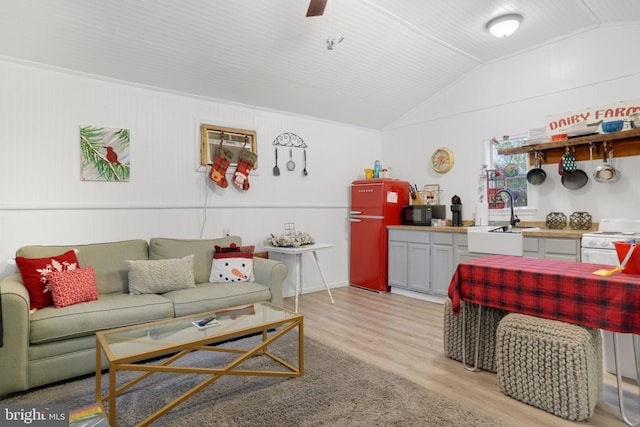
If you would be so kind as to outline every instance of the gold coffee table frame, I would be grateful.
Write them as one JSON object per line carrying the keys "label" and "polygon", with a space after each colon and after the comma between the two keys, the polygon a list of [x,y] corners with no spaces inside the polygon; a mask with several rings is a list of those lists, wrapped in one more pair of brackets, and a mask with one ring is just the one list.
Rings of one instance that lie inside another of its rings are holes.
{"label": "gold coffee table frame", "polygon": [[[304,375],[304,355],[303,316],[267,302],[255,304],[137,325],[103,331],[96,333],[96,400],[102,407],[112,427],[116,427],[116,399],[119,394],[156,372],[170,372],[186,374],[205,374],[207,378],[137,424],[145,427],[196,393],[225,375],[296,377]],[[206,368],[175,366],[170,365],[195,350],[209,351],[239,354],[237,358],[222,368]],[[298,335],[298,361],[296,366],[269,352],[268,347],[283,336],[296,328]],[[267,370],[263,371],[236,369],[243,362],[256,355],[266,356],[288,369],[284,371]],[[249,350],[207,345],[255,333],[262,333],[262,342]],[[119,370],[145,372],[119,387],[116,382],[116,375]],[[103,353],[108,363],[109,393],[102,396],[101,383],[102,359]],[[201,330],[190,323],[215,314],[221,324]],[[173,355],[157,364],[139,364],[149,359],[168,354]],[[268,336],[268,330],[275,330],[272,335]],[[106,412],[105,402],[109,408]]]}

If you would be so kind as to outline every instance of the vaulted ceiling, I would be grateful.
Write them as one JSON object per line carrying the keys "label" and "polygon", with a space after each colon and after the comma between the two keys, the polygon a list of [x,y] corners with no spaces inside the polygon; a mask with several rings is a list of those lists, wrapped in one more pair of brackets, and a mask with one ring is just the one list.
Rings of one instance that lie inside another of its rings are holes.
{"label": "vaulted ceiling", "polygon": [[[190,94],[217,100],[300,114],[372,129],[381,129],[480,65],[604,25],[624,25],[640,22],[640,0],[329,0],[323,16],[306,18],[307,0],[0,0],[0,54],[6,58],[37,63]],[[498,39],[486,32],[485,23],[492,18],[513,11],[525,16],[519,30],[509,38]],[[327,40],[335,42],[330,50]]]}

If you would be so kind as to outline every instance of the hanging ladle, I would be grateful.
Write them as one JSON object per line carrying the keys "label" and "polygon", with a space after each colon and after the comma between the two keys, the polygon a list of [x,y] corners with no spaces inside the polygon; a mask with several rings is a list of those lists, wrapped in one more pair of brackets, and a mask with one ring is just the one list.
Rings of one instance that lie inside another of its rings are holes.
{"label": "hanging ladle", "polygon": [[289,171],[293,171],[295,168],[295,163],[292,158],[292,149],[290,149],[290,159],[287,163],[287,168]]}

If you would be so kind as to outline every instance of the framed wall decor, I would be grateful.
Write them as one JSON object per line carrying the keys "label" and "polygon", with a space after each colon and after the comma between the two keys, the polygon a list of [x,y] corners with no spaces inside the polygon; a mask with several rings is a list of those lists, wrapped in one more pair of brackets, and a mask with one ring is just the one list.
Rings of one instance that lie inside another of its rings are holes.
{"label": "framed wall decor", "polygon": [[423,193],[422,195],[424,203],[428,205],[436,205],[440,204],[440,188],[439,184],[428,184],[423,186]]}
{"label": "framed wall decor", "polygon": [[[237,164],[239,151],[243,148],[249,149],[252,153],[257,154],[257,148],[256,131],[240,129],[229,128],[205,124],[200,124],[201,149],[200,166],[208,166],[212,165],[215,157],[217,146],[222,145],[233,153],[233,157],[230,163]],[[257,160],[254,169],[258,169]]]}
{"label": "framed wall decor", "polygon": [[130,133],[129,129],[112,128],[99,126],[86,125],[80,127],[81,169],[81,181],[99,181],[126,182],[130,181]]}

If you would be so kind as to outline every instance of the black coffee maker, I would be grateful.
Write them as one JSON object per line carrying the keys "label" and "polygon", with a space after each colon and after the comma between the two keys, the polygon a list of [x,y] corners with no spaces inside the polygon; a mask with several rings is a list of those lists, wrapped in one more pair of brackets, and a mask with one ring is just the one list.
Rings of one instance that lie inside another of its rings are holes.
{"label": "black coffee maker", "polygon": [[452,226],[462,226],[462,206],[460,196],[454,195],[451,200],[452,222]]}

